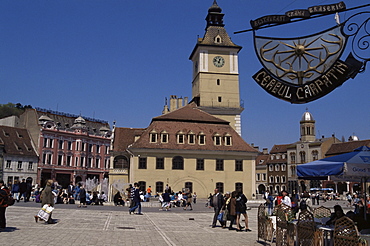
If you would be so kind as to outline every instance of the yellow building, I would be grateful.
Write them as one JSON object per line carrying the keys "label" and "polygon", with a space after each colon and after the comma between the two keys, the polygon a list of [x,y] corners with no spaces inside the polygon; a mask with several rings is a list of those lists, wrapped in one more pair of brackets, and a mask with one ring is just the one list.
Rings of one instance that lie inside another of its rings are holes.
{"label": "yellow building", "polygon": [[151,185],[153,192],[163,192],[167,185],[176,192],[186,188],[193,192],[197,192],[198,197],[205,198],[216,188],[223,192],[241,189],[249,197],[256,193],[256,182],[255,159],[258,154],[257,150],[246,143],[241,137],[241,124],[240,115],[244,108],[240,104],[238,63],[238,52],[242,48],[232,42],[224,27],[222,10],[215,1],[208,11],[206,31],[203,38],[198,39],[189,59],[193,62],[192,99],[188,105],[187,98],[182,99],[171,95],[170,104],[170,110],[166,104],[163,115],[153,118],[151,124],[145,129],[114,128],[111,151],[113,164],[109,174],[112,194],[118,190],[122,191],[124,186],[130,183],[139,182],[143,191]]}
{"label": "yellow building", "polygon": [[246,143],[230,125],[227,121],[217,118],[197,108],[196,103],[191,103],[181,108],[161,116],[153,118],[151,123],[136,142],[128,147],[128,151],[131,155],[129,173],[129,183],[138,182],[144,191],[147,186],[152,186],[154,192],[163,192],[166,185],[170,186],[173,191],[178,191],[188,187],[192,192],[196,192],[199,197],[206,198],[216,188],[223,192],[241,189],[249,198],[255,191],[255,161],[258,151]]}

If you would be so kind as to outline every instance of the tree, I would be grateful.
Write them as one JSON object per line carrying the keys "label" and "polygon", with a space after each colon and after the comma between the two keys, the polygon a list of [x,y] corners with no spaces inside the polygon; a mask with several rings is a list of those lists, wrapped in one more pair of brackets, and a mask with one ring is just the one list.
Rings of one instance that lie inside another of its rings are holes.
{"label": "tree", "polygon": [[16,104],[10,103],[6,104],[0,104],[0,119],[3,118],[15,115],[15,116],[19,116],[24,112],[26,108],[32,108],[32,106],[30,105],[23,106],[23,105],[19,103]]}

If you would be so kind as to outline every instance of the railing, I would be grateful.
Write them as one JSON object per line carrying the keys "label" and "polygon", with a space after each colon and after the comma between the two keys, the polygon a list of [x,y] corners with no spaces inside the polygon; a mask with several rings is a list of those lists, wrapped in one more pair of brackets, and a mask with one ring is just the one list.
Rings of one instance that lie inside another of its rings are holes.
{"label": "railing", "polygon": [[[41,112],[53,114],[63,116],[74,118],[77,118],[81,115],[78,115],[67,113],[45,109],[37,107],[35,107],[36,110]],[[86,120],[88,121],[95,122],[103,123],[107,124],[109,122],[107,121],[106,121],[89,117],[81,116],[82,117]]]}

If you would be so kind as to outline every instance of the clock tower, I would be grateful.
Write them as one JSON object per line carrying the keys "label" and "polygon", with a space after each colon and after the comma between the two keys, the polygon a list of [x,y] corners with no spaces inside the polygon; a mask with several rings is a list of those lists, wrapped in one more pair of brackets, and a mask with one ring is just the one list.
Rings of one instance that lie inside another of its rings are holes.
{"label": "clock tower", "polygon": [[241,135],[241,119],[240,115],[244,108],[240,104],[239,82],[238,63],[238,53],[242,47],[237,45],[232,42],[230,37],[224,28],[222,11],[215,0],[213,4],[208,10],[208,14],[206,18],[207,24],[203,38],[198,38],[197,42],[189,58],[193,63],[192,88],[192,99],[198,106],[202,110],[224,120],[229,121],[231,126]]}

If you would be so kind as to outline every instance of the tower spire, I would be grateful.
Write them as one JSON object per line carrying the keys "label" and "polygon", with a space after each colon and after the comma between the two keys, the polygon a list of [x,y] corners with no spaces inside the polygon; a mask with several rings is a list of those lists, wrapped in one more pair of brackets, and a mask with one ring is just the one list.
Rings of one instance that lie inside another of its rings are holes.
{"label": "tower spire", "polygon": [[224,26],[223,22],[223,18],[224,14],[220,12],[222,12],[222,10],[218,5],[216,0],[214,0],[213,3],[213,4],[208,10],[208,14],[206,18],[207,24],[206,30],[208,26]]}

